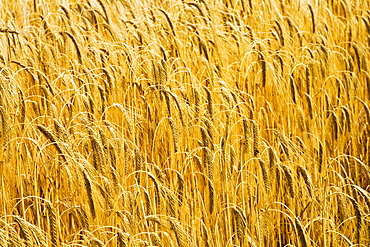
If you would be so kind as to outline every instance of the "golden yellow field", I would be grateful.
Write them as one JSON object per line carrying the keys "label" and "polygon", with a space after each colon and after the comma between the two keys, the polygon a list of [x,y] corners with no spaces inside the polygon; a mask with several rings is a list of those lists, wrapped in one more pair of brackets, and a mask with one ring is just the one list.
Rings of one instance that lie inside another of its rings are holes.
{"label": "golden yellow field", "polygon": [[370,246],[370,1],[351,0],[40,0],[1,0],[0,8],[0,246],[120,246],[239,247],[292,246],[303,247]]}

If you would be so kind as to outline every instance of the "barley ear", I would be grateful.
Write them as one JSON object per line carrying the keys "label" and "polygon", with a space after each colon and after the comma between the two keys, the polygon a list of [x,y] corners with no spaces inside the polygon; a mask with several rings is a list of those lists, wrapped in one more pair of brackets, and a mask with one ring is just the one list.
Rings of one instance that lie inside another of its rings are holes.
{"label": "barley ear", "polygon": [[352,204],[353,208],[355,212],[356,220],[356,232],[357,244],[360,244],[360,236],[362,225],[362,216],[358,202],[354,199],[354,198],[350,197],[349,198]]}
{"label": "barley ear", "polygon": [[118,231],[117,236],[118,247],[127,247],[127,239],[120,231],[119,233]]}
{"label": "barley ear", "polygon": [[313,112],[312,99],[309,94],[305,94],[306,99],[307,103],[308,112],[310,119],[313,119]]}
{"label": "barley ear", "polygon": [[31,232],[30,230],[24,222],[25,220],[17,216],[15,216],[14,219],[17,224],[18,224],[20,231],[20,236],[24,241],[27,247],[28,246],[32,246]]}
{"label": "barley ear", "polygon": [[291,75],[290,78],[289,82],[290,84],[291,96],[294,103],[297,103],[296,98],[296,86],[295,84],[293,75]]}
{"label": "barley ear", "polygon": [[86,170],[83,170],[83,174],[86,191],[87,192],[88,202],[90,209],[91,214],[94,219],[96,217],[95,206],[93,198],[92,189],[91,180]]}
{"label": "barley ear", "polygon": [[52,132],[48,131],[45,127],[41,125],[37,125],[37,127],[42,134],[52,143],[59,153],[63,159],[65,161],[66,161],[65,154],[63,151],[64,150],[59,142],[56,141],[56,138]]}
{"label": "barley ear", "polygon": [[208,116],[211,122],[212,120],[213,122],[213,103],[212,94],[208,88],[206,86],[205,90],[206,88],[207,100],[207,110]]}
{"label": "barley ear", "polygon": [[169,117],[168,119],[172,133],[173,140],[174,152],[177,153],[179,148],[178,142],[179,144],[179,138],[178,129],[176,124],[172,117]]}
{"label": "barley ear", "polygon": [[306,169],[300,165],[298,167],[298,174],[300,174],[302,176],[305,183],[310,197],[312,198],[313,196],[313,183],[311,177]]}
{"label": "barley ear", "polygon": [[169,218],[169,222],[172,230],[174,231],[178,245],[180,247],[188,246],[185,244],[188,242],[187,239],[188,238],[187,235],[182,226],[177,220],[173,218]]}
{"label": "barley ear", "polygon": [[2,129],[0,133],[0,156],[1,154],[0,159],[3,159],[3,155],[5,143],[6,143],[7,135],[7,131],[8,127],[7,123],[7,119],[4,108],[1,105],[0,107],[0,111],[1,125]]}
{"label": "barley ear", "polygon": [[181,207],[183,202],[184,186],[184,179],[181,173],[178,173],[178,186],[177,191],[178,201],[179,207]]}
{"label": "barley ear", "polygon": [[270,190],[270,185],[269,172],[266,164],[263,160],[259,158],[259,162],[262,172],[263,179],[264,181],[265,187],[267,194]]}
{"label": "barley ear", "polygon": [[[19,90],[19,100],[20,106],[19,104],[20,110],[20,123],[25,123],[26,113],[26,108],[24,94],[22,90],[20,88]],[[21,125],[22,130],[24,126],[25,125]]]}
{"label": "barley ear", "polygon": [[275,20],[276,28],[278,31],[279,38],[281,46],[284,46],[284,37],[282,28],[279,21],[277,20]]}
{"label": "barley ear", "polygon": [[348,214],[349,216],[348,209],[348,205],[346,199],[348,198],[339,190],[337,195],[338,209],[338,216],[340,220],[340,222],[343,222],[346,218],[347,220]]}
{"label": "barley ear", "polygon": [[49,201],[48,203],[47,201],[46,206],[48,212],[48,216],[50,228],[50,232],[52,247],[54,247],[58,246],[58,237],[57,230],[58,232],[57,225],[57,221],[56,216],[55,209]]}
{"label": "barley ear", "polygon": [[212,214],[213,214],[215,205],[215,190],[213,184],[211,180],[208,180],[209,197],[209,213]]}
{"label": "barley ear", "polygon": [[270,147],[268,148],[269,162],[269,170],[272,170],[276,164],[276,156],[275,152],[272,147]]}
{"label": "barley ear", "polygon": [[152,213],[151,207],[151,203],[149,194],[147,190],[144,190],[144,196],[145,210],[145,214],[147,215],[151,215]]}
{"label": "barley ear", "polygon": [[150,235],[150,239],[154,246],[161,247],[163,247],[164,246],[162,242],[160,237],[155,233],[151,233]]}
{"label": "barley ear", "polygon": [[266,61],[264,56],[261,51],[260,53],[259,51],[258,59],[261,65],[262,71],[262,87],[264,88],[266,85]]}
{"label": "barley ear", "polygon": [[323,146],[321,142],[319,142],[318,154],[317,161],[319,165],[319,172],[323,171],[322,170],[323,162],[324,158],[323,160],[324,153]]}
{"label": "barley ear", "polygon": [[80,220],[81,226],[83,230],[87,230],[89,228],[89,224],[87,215],[85,210],[80,206],[81,207],[77,207],[76,210]]}
{"label": "barley ear", "polygon": [[259,139],[258,126],[256,122],[252,120],[251,122],[253,135],[253,154],[255,158],[259,153]]}
{"label": "barley ear", "polygon": [[347,107],[343,107],[342,109],[343,109],[345,117],[346,123],[346,127],[348,128],[346,128],[349,133],[351,133],[352,127],[351,115],[350,112]]}
{"label": "barley ear", "polygon": [[333,140],[338,140],[338,132],[339,128],[338,123],[338,119],[337,115],[333,112],[332,111],[330,122],[330,124],[332,128],[332,132]]}
{"label": "barley ear", "polygon": [[308,5],[311,16],[312,28],[312,33],[315,33],[316,31],[315,18],[312,6],[309,4]]}
{"label": "barley ear", "polygon": [[292,173],[291,169],[287,166],[286,165],[282,165],[283,171],[285,176],[287,180],[288,187],[291,197],[293,198],[295,197],[294,186]]}
{"label": "barley ear", "polygon": [[240,244],[240,246],[244,246],[245,235],[246,229],[246,219],[241,209],[237,207],[233,207],[232,209],[233,209],[232,214],[234,218],[236,227],[236,234],[239,240]]}
{"label": "barley ear", "polygon": [[200,108],[200,97],[198,91],[195,87],[192,87],[192,95],[194,99],[194,100],[195,115],[194,116],[195,120],[198,120],[199,116]]}

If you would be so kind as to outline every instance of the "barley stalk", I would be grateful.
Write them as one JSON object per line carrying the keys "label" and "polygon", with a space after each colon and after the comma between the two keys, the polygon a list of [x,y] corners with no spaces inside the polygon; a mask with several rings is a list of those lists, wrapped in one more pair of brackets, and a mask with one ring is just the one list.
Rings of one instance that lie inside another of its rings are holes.
{"label": "barley stalk", "polygon": [[295,225],[297,232],[297,233],[299,237],[300,243],[302,247],[306,247],[307,245],[306,235],[302,226],[301,223],[297,217],[295,219]]}

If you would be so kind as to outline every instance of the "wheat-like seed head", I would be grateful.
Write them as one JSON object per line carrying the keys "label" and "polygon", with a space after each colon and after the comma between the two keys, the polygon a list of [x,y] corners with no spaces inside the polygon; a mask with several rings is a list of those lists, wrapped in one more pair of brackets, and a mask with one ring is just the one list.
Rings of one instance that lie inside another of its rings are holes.
{"label": "wheat-like seed head", "polygon": [[17,224],[19,225],[20,231],[20,237],[25,240],[24,241],[26,245],[32,245],[31,232],[28,228],[23,219],[19,218],[20,217],[15,217],[14,219]]}
{"label": "wheat-like seed head", "polygon": [[153,234],[150,234],[150,238],[151,242],[155,245],[154,246],[162,247],[164,246],[162,242],[160,237],[155,233],[151,233]]}
{"label": "wheat-like seed head", "polygon": [[172,117],[169,117],[168,119],[171,129],[173,139],[174,151],[175,153],[178,152],[179,146],[178,148],[179,139],[179,135],[177,126],[175,122]]}
{"label": "wheat-like seed head", "polygon": [[246,220],[245,216],[243,212],[240,208],[234,207],[232,209],[233,216],[236,223],[236,233],[239,240],[241,246],[243,246],[244,242],[245,242],[246,228]]}
{"label": "wheat-like seed head", "polygon": [[82,171],[84,182],[88,199],[88,203],[90,208],[91,215],[94,219],[96,217],[95,204],[94,205],[93,192],[91,182],[91,180],[87,171],[85,170]]}
{"label": "wheat-like seed head", "polygon": [[54,247],[58,246],[58,235],[57,220],[55,210],[51,203],[47,202],[46,205],[47,211],[48,209],[48,214],[50,227],[50,231],[52,247]]}
{"label": "wheat-like seed head", "polygon": [[253,137],[253,155],[256,157],[259,153],[259,133],[257,123],[255,121],[251,121]]}
{"label": "wheat-like seed head", "polygon": [[169,222],[171,226],[171,229],[174,231],[178,245],[180,247],[188,246],[185,244],[189,241],[187,241],[188,237],[186,232],[184,230],[180,223],[175,219],[170,217]]}
{"label": "wheat-like seed head", "polygon": [[65,162],[66,160],[65,155],[67,152],[64,148],[60,143],[61,142],[57,142],[57,140],[53,133],[47,130],[44,126],[40,125],[37,125],[38,130],[53,144]]}
{"label": "wheat-like seed head", "polygon": [[312,199],[313,195],[313,182],[311,177],[308,172],[304,167],[299,165],[297,169],[298,173],[298,174],[302,176],[307,188],[309,194]]}
{"label": "wheat-like seed head", "polygon": [[76,210],[79,217],[81,223],[82,229],[87,230],[89,227],[89,223],[86,211],[80,206],[81,207],[77,207]]}
{"label": "wheat-like seed head", "polygon": [[259,158],[259,162],[262,172],[262,174],[265,186],[266,192],[269,193],[270,191],[270,175],[269,170],[266,164],[263,160]]}
{"label": "wheat-like seed head", "polygon": [[282,165],[283,170],[285,177],[287,181],[288,188],[290,193],[290,195],[293,199],[295,197],[295,193],[294,186],[293,178],[291,169],[287,166],[286,165]]}
{"label": "wheat-like seed head", "polygon": [[349,198],[352,204],[353,208],[355,212],[356,222],[356,234],[357,244],[360,244],[361,231],[362,225],[362,216],[358,202],[354,199],[354,198],[350,197]]}

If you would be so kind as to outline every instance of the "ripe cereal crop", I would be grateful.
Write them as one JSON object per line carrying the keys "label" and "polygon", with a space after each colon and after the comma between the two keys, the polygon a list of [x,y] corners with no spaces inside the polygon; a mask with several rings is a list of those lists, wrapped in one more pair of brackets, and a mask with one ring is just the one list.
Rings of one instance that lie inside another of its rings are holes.
{"label": "ripe cereal crop", "polygon": [[370,2],[350,0],[267,0],[142,0],[35,0],[31,1],[1,0],[0,8],[0,246],[176,246],[180,247],[285,246],[370,246]]}

